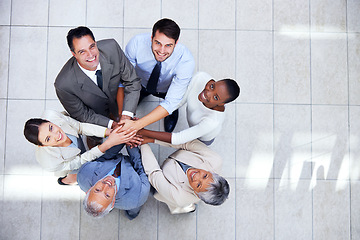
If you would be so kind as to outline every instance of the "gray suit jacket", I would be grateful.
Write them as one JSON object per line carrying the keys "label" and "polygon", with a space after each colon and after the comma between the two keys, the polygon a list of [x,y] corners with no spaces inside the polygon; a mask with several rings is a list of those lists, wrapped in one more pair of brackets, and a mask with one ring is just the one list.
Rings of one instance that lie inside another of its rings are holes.
{"label": "gray suit jacket", "polygon": [[118,115],[118,110],[116,100],[118,88],[120,81],[124,86],[125,93],[123,110],[135,113],[138,102],[141,86],[140,78],[137,77],[135,70],[124,54],[117,42],[113,39],[105,39],[97,42],[100,57],[99,59],[102,70],[103,80],[103,92],[79,67],[75,57],[70,58],[58,75],[54,83],[57,95],[63,106],[70,115],[77,120],[83,122],[91,123],[103,126],[107,126],[109,121],[109,114]]}
{"label": "gray suit jacket", "polygon": [[120,186],[115,198],[115,208],[126,210],[131,210],[142,206],[145,202],[147,200],[150,188],[150,184],[142,166],[140,152],[138,148],[131,149],[127,147],[130,156],[125,156],[121,154],[115,154],[121,149],[122,145],[118,145],[110,149],[102,156],[95,161],[85,163],[79,170],[77,176],[77,180],[80,187],[86,193],[97,181],[101,179],[107,174],[121,161]]}

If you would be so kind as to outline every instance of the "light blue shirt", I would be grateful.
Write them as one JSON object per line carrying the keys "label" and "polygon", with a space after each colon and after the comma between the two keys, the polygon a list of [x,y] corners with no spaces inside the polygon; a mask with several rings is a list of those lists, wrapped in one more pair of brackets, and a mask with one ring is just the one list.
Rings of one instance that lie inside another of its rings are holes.
{"label": "light blue shirt", "polygon": [[[157,92],[166,93],[166,97],[160,104],[163,108],[167,110],[170,115],[175,110],[176,110],[180,102],[186,91],[195,68],[195,62],[193,57],[189,50],[185,46],[180,43],[177,43],[171,56],[161,63],[161,71],[157,87]],[[143,87],[146,87],[149,78],[153,69],[157,62],[153,54],[151,46],[151,34],[147,33],[137,35],[130,40],[125,49],[125,54],[135,68],[137,74],[141,79],[141,83]]]}

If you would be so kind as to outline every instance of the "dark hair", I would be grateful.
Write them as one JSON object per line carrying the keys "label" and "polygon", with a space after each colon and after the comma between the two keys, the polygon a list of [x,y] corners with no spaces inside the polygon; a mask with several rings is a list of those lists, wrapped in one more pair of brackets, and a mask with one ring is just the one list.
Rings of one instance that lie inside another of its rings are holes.
{"label": "dark hair", "polygon": [[152,30],[152,37],[154,37],[156,32],[159,31],[159,32],[164,34],[169,38],[174,39],[176,43],[179,38],[180,34],[180,29],[178,25],[172,20],[171,19],[163,18],[155,23]]}
{"label": "dark hair", "polygon": [[79,27],[72,29],[68,32],[67,37],[67,42],[69,47],[72,52],[74,52],[73,41],[74,38],[79,38],[89,35],[95,42],[95,38],[92,32],[89,28],[83,26],[79,26]]}
{"label": "dark hair", "polygon": [[32,143],[39,146],[42,146],[42,144],[39,140],[38,138],[39,132],[39,128],[41,124],[49,122],[48,120],[37,118],[31,118],[33,119],[29,119],[25,124],[24,129],[24,135],[27,140]]}
{"label": "dark hair", "polygon": [[232,79],[224,79],[219,81],[224,81],[225,84],[229,95],[229,98],[224,102],[227,103],[234,101],[239,95],[240,93],[240,88],[236,81]]}
{"label": "dark hair", "polygon": [[219,175],[215,173],[212,173],[213,182],[209,184],[211,185],[206,189],[208,191],[203,192],[199,192],[197,193],[200,199],[206,203],[206,204],[215,205],[219,205],[223,204],[228,197],[230,190],[229,184],[228,183],[226,179]]}

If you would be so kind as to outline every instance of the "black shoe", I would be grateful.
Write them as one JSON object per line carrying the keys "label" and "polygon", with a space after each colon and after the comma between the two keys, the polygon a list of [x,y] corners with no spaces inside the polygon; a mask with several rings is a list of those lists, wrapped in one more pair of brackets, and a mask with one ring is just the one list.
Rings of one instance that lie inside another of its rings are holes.
{"label": "black shoe", "polygon": [[167,116],[166,118],[165,116],[164,123],[164,128],[166,132],[172,132],[174,129],[178,120],[178,114],[179,116],[178,110],[175,110],[172,114]]}
{"label": "black shoe", "polygon": [[132,214],[128,212],[130,211],[126,210],[125,209],[125,214],[129,220],[132,220],[138,216],[140,212],[140,210],[136,213],[132,213]]}
{"label": "black shoe", "polygon": [[66,178],[66,176],[64,177],[59,177],[58,180],[57,180],[59,185],[71,185],[69,184],[64,183],[63,184],[62,179]]}

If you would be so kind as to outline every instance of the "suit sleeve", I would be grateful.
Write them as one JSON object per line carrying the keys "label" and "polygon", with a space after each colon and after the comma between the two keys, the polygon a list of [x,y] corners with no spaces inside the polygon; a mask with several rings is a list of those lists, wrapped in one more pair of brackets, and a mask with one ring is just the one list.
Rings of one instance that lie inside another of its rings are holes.
{"label": "suit sleeve", "polygon": [[64,89],[62,89],[55,83],[56,93],[61,103],[67,112],[72,116],[81,122],[84,122],[91,123],[103,126],[107,126],[110,119],[102,115],[95,113],[92,109],[88,107],[75,95],[69,92]]}
{"label": "suit sleeve", "polygon": [[191,203],[180,202],[182,198],[181,196],[182,194],[175,185],[171,184],[165,177],[162,170],[159,165],[149,145],[145,144],[146,145],[141,145],[141,152],[143,165],[151,185],[156,189],[158,193],[171,202],[175,202],[179,206],[184,206]]}
{"label": "suit sleeve", "polygon": [[118,44],[116,44],[117,52],[118,52],[121,70],[121,75],[122,83],[124,86],[124,104],[123,111],[128,111],[134,113],[135,113],[137,107],[140,94],[141,86],[141,80],[137,75],[134,67],[130,62]]}

